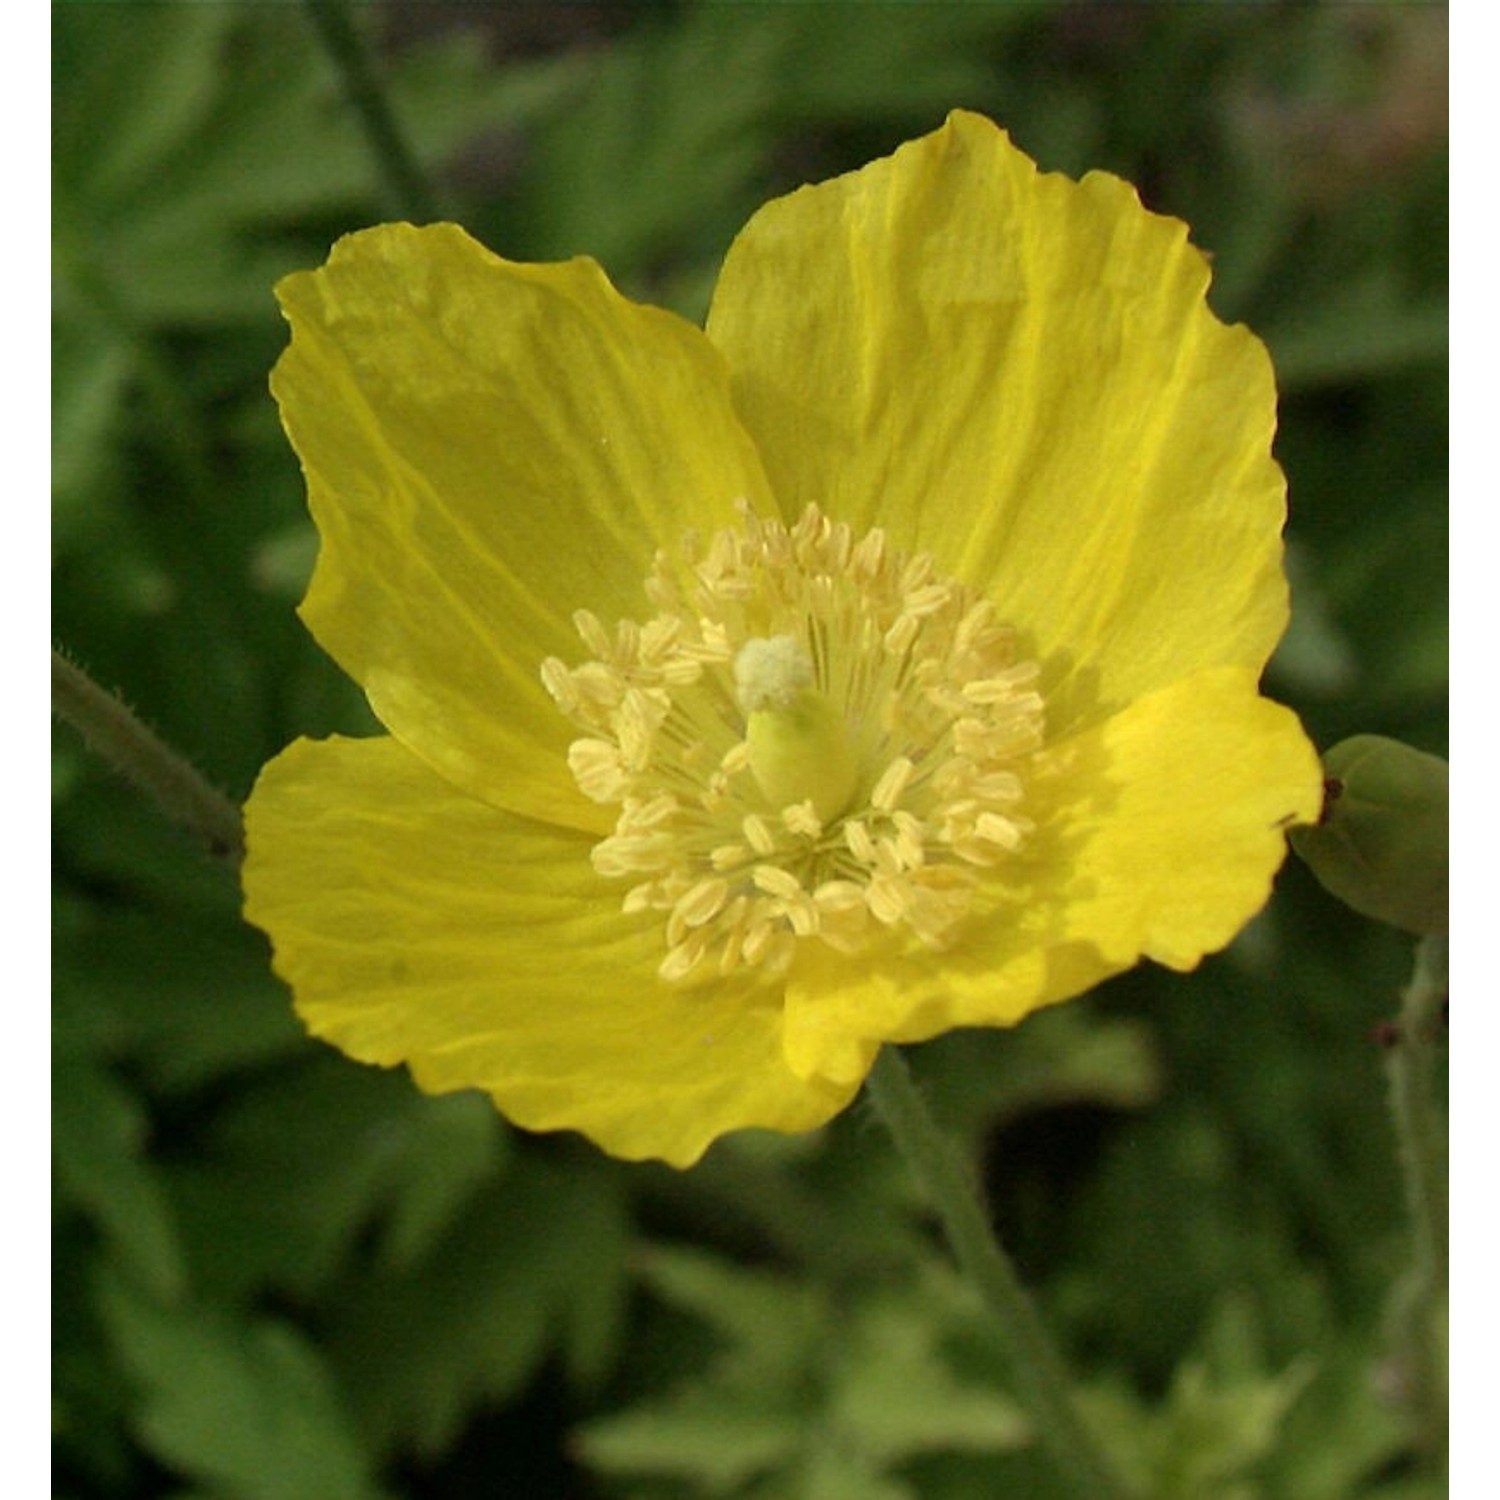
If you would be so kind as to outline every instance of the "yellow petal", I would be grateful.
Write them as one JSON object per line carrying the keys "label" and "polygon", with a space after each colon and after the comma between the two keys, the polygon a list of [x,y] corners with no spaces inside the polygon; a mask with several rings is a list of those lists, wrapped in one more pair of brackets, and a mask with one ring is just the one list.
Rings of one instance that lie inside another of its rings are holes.
{"label": "yellow petal", "polygon": [[693,992],[671,991],[655,977],[664,949],[659,917],[621,915],[618,890],[602,888],[588,861],[589,839],[523,820],[462,795],[393,739],[299,741],[266,767],[247,805],[246,914],[272,937],[277,972],[292,986],[298,1011],[310,1030],[363,1062],[406,1065],[426,1090],[484,1089],[509,1118],[533,1130],[577,1129],[614,1155],[690,1165],[719,1134],[755,1125],[793,1132],[821,1125],[848,1102],[859,1082],[799,1081],[782,1060],[780,995],[744,982]]}
{"label": "yellow petal", "polygon": [[1270,455],[1276,403],[1268,355],[1248,330],[1219,324],[1203,301],[1209,270],[1179,221],[1146,213],[1128,183],[1096,172],[1080,182],[1043,174],[987,119],[958,112],[938,131],[855,173],[799,191],[760,209],[730,249],[708,319],[708,334],[729,358],[737,407],[760,447],[777,497],[790,516],[812,500],[857,530],[881,524],[899,547],[932,551],[942,569],[979,586],[1022,635],[1023,653],[1042,661],[1051,728],[1068,734],[1197,669],[1229,663],[1260,669],[1287,621],[1282,565],[1283,480]]}
{"label": "yellow petal", "polygon": [[788,1066],[811,1075],[836,1066],[852,1039],[914,1041],[956,1026],[1011,1024],[1036,1008],[1077,994],[1144,957],[1184,971],[1228,943],[1265,902],[1285,851],[1285,827],[1315,820],[1322,802],[1321,767],[1293,713],[1257,695],[1254,675],[1239,669],[1213,669],[1141,700],[1103,724],[1043,752],[1028,782],[1027,812],[1039,825],[988,911],[976,913],[951,950],[937,955],[912,948],[859,963],[807,947],[787,989]]}
{"label": "yellow petal", "polygon": [[601,812],[578,793],[565,765],[569,728],[541,686],[538,667],[549,654],[574,662],[587,656],[569,620],[576,609],[639,616],[647,607],[640,584],[659,545],[677,545],[688,526],[711,530],[731,520],[737,496],[766,504],[760,461],[731,413],[722,361],[697,329],[668,313],[626,302],[591,260],[533,267],[504,262],[452,225],[387,225],[341,239],[322,270],[290,276],[277,289],[293,335],[271,382],[290,438],[301,459],[322,547],[303,615],[320,642],[361,685],[389,731],[450,780],[501,808],[602,832]]}

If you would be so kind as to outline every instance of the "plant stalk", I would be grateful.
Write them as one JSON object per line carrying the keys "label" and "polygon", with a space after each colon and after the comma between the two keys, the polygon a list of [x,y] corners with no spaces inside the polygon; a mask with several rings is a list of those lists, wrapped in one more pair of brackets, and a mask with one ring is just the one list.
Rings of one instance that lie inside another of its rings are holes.
{"label": "plant stalk", "polygon": [[1397,1390],[1416,1419],[1422,1447],[1441,1459],[1446,1454],[1448,1426],[1446,1364],[1449,1254],[1447,1130],[1436,1083],[1445,1031],[1448,990],[1448,948],[1446,936],[1427,936],[1418,943],[1412,979],[1403,993],[1399,1019],[1388,1029],[1386,1058],[1391,1108],[1412,1231],[1413,1263],[1392,1297],[1391,1330]]}
{"label": "plant stalk", "polygon": [[1028,1407],[1038,1437],[1082,1500],[1126,1500],[1131,1493],[1112,1461],[1078,1411],[1068,1370],[1046,1327],[992,1229],[971,1175],[952,1143],[936,1123],[911,1078],[909,1067],[897,1047],[882,1047],[866,1085],[868,1094],[885,1122],[899,1150],[940,1217],[951,1248],[960,1266],[980,1291],[1008,1345],[1017,1391]]}
{"label": "plant stalk", "polygon": [[52,654],[52,705],[54,712],[78,731],[90,749],[99,755],[153,801],[163,815],[196,837],[211,855],[237,868],[244,855],[243,828],[239,807],[209,784],[195,768],[158,738],[120,699],[102,688],[54,647]]}
{"label": "plant stalk", "polygon": [[392,212],[419,225],[439,218],[436,196],[389,102],[370,53],[352,17],[347,0],[303,0],[312,23],[342,79],[349,103],[358,117],[376,161]]}

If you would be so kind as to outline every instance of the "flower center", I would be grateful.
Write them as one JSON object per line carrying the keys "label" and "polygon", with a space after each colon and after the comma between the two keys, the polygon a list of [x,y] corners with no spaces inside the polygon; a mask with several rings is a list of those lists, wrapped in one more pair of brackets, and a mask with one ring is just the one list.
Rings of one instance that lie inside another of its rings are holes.
{"label": "flower center", "polygon": [[622,619],[611,636],[593,614],[579,610],[574,623],[593,659],[571,669],[554,657],[542,663],[542,680],[563,713],[585,733],[568,748],[569,767],[585,796],[620,810],[614,830],[591,855],[599,875],[626,883],[624,910],[665,912],[664,979],[691,983],[748,967],[783,973],[799,941],[816,939],[842,952],[859,952],[883,931],[905,929],[934,950],[948,945],[971,906],[982,877],[1018,849],[1033,825],[1020,813],[1024,765],[1043,740],[1037,664],[1015,661],[1012,636],[985,598],[937,574],[930,556],[894,553],[877,527],[858,540],[811,505],[793,528],[741,508],[741,527],[721,530],[705,549],[690,535],[679,563],[660,554],[645,587],[658,612],[645,623]]}

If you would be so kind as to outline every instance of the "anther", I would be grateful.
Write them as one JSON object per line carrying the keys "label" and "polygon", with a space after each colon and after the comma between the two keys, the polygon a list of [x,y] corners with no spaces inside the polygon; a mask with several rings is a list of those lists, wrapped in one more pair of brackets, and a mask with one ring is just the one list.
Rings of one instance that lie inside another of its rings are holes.
{"label": "anther", "polygon": [[592,658],[572,667],[553,657],[540,664],[542,685],[580,732],[567,753],[574,779],[586,797],[618,809],[614,830],[591,853],[600,878],[622,881],[624,911],[660,913],[664,935],[663,979],[686,984],[752,967],[769,980],[783,972],[802,942],[855,954],[896,927],[933,949],[947,945],[969,912],[983,870],[999,866],[1024,844],[1034,825],[1022,815],[1026,759],[1043,741],[1037,666],[1014,660],[1012,635],[988,602],[941,573],[930,556],[897,553],[878,528],[858,537],[810,505],[791,527],[741,502],[740,524],[657,557],[645,587],[657,612],[649,619],[605,622],[581,609],[573,622]]}

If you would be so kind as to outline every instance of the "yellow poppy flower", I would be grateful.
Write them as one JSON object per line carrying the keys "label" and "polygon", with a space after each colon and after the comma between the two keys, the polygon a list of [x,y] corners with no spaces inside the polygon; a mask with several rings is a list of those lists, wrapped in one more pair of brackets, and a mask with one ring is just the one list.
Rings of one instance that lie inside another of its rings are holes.
{"label": "yellow poppy flower", "polygon": [[704,329],[619,296],[595,262],[507,263],[451,225],[385,225],[340,240],[325,266],[277,288],[293,334],[272,385],[305,472],[322,551],[301,613],[319,641],[362,686],[388,737],[296,742],[265,769],[247,806],[246,901],[310,1030],[366,1063],[406,1064],[424,1090],[480,1088],[523,1127],[580,1129],[614,1155],[689,1164],[728,1130],[815,1128],[850,1102],[880,1047],[963,1026],[1006,1025],[1147,958],[1183,970],[1226,943],[1265,901],[1289,824],[1317,816],[1321,771],[1293,715],[1258,695],[1258,676],[1287,619],[1272,371],[1261,344],[1207,311],[1208,267],[1180,222],[1148,213],[1120,179],[1044,175],[987,119],[956,112],[941,129],[856,172],[765,205],[730,248]]}

